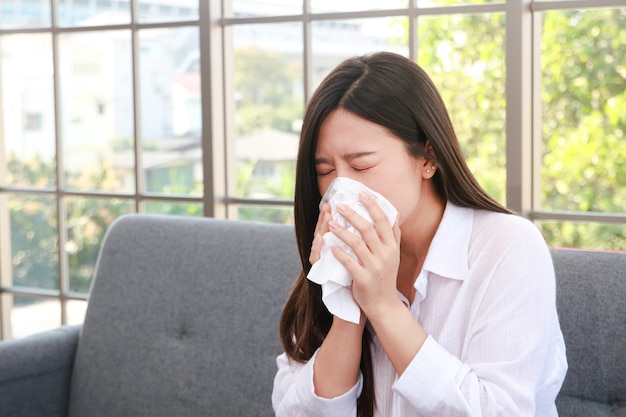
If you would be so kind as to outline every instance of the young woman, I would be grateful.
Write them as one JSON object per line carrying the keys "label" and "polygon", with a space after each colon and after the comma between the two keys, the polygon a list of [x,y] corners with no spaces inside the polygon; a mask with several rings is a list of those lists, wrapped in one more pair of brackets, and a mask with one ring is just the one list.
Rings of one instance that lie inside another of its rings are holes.
{"label": "young woman", "polygon": [[[410,59],[391,53],[378,53],[346,60],[328,75],[307,105],[297,163],[295,199],[295,229],[303,267],[285,306],[279,329],[285,353],[279,356],[272,400],[277,416],[421,416],[556,416],[555,400],[567,369],[564,344],[556,312],[554,272],[548,247],[536,226],[497,203],[480,186],[468,168],[443,101],[428,75]],[[332,316],[322,302],[320,286],[306,279],[312,264],[318,261],[324,233],[331,231],[356,253],[358,261],[337,247],[332,252],[352,275],[352,295],[362,311],[358,325]],[[362,239],[333,222],[327,205],[317,208],[332,179],[346,176],[383,195],[399,211],[398,219],[392,227],[383,212],[365,192],[359,198],[374,221],[373,225],[345,206],[341,214],[362,235]]]}

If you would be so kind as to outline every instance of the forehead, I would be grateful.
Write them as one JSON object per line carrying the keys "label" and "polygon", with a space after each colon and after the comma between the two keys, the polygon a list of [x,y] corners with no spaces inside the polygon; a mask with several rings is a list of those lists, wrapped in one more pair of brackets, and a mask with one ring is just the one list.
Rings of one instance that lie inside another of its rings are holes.
{"label": "forehead", "polygon": [[332,152],[337,151],[346,153],[355,152],[359,152],[358,148],[372,148],[369,150],[374,150],[389,147],[391,142],[402,142],[384,127],[344,110],[340,109],[331,113],[321,125],[317,142],[316,153]]}

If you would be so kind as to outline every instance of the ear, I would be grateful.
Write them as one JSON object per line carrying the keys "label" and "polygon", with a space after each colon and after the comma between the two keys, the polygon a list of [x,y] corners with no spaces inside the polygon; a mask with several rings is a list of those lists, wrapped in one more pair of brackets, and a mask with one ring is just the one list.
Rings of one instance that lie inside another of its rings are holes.
{"label": "ear", "polygon": [[431,179],[434,175],[435,174],[437,169],[437,165],[435,161],[424,158],[422,163],[421,166],[421,170],[422,178],[425,179]]}
{"label": "ear", "polygon": [[432,156],[432,159],[436,161],[437,157],[436,153],[429,140],[427,140],[424,147],[424,151]]}
{"label": "ear", "polygon": [[425,157],[421,165],[422,177],[425,179],[429,179],[433,177],[437,170],[436,155],[432,146],[429,141],[426,141],[425,148],[424,147],[425,152],[431,155],[433,159],[426,158]]}

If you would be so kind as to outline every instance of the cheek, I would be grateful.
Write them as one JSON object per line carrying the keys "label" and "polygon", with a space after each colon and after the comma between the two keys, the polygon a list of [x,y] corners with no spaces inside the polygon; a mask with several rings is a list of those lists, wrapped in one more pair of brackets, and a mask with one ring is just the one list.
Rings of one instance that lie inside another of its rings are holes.
{"label": "cheek", "polygon": [[321,197],[325,194],[334,178],[329,175],[321,177],[318,177],[317,182],[318,187]]}
{"label": "cheek", "polygon": [[414,211],[419,203],[420,197],[420,188],[421,184],[417,181],[411,181],[398,182],[394,184],[394,186],[390,188],[386,196],[391,203],[400,213],[400,222],[402,222],[410,213]]}

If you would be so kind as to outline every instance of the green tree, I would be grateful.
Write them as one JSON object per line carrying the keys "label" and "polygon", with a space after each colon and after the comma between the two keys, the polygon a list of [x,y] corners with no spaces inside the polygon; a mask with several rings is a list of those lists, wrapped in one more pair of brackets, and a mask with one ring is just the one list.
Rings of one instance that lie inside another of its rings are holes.
{"label": "green tree", "polygon": [[33,287],[45,289],[58,289],[58,243],[55,199],[48,196],[21,194],[16,194],[9,197],[11,245],[11,256],[13,268],[13,284],[16,286]]}
{"label": "green tree", "polygon": [[[58,265],[60,253],[67,254],[69,282],[70,290],[81,293],[88,293],[100,244],[104,234],[113,220],[123,214],[133,212],[133,203],[129,200],[97,198],[67,197],[64,202],[67,219],[66,241],[64,248],[59,248],[57,216],[57,203],[56,196],[22,193],[10,195],[9,206],[11,233],[11,255],[13,267],[13,285],[49,289],[58,289]],[[54,171],[54,163],[20,161],[12,157],[7,163],[11,170],[11,176],[16,179],[29,179],[30,183],[38,183],[39,179]],[[106,172],[91,176],[92,180],[100,181],[107,176]],[[93,186],[98,190],[98,182]]]}
{"label": "green tree", "polygon": [[[615,213],[623,213],[626,206],[626,144],[623,139],[626,127],[626,8],[548,12],[543,14],[542,68],[542,101],[543,105],[542,126],[543,149],[542,182],[543,208],[550,210]],[[626,249],[626,225],[578,224],[565,223],[544,223],[543,231],[555,245],[595,247],[609,249]]]}
{"label": "green tree", "polygon": [[238,48],[235,52],[235,64],[234,79],[237,114],[237,135],[243,135],[267,128],[273,128],[287,132],[294,132],[294,121],[302,118],[304,102],[302,82],[303,78],[302,62],[291,62],[281,54],[265,51],[255,47]]}
{"label": "green tree", "polygon": [[[87,293],[93,276],[95,264],[102,240],[111,223],[119,216],[136,211],[134,200],[117,198],[65,196],[62,203],[66,221],[65,240],[63,248],[59,247],[57,216],[58,196],[24,192],[9,195],[9,206],[11,233],[11,255],[13,267],[13,285],[46,289],[59,289],[58,269],[60,256],[67,256],[69,287],[72,292]],[[37,157],[27,160],[19,159],[11,153],[7,161],[10,183],[23,186],[47,186],[50,178],[55,178],[56,168],[54,161],[46,162]],[[116,174],[104,160],[100,162],[101,169],[83,173],[64,172],[65,181],[91,190],[106,191],[118,185]],[[165,169],[160,173],[169,179],[160,185],[158,191],[182,194],[201,194],[202,184],[190,182],[189,175],[179,175],[181,171],[175,167]],[[146,203],[145,211],[163,214],[202,216],[202,204],[195,203],[150,201]]]}
{"label": "green tree", "polygon": [[[295,162],[292,164],[284,164],[279,167],[280,170],[279,179],[274,181],[259,181],[253,179],[253,173],[256,165],[256,161],[249,161],[237,170],[237,181],[238,195],[250,196],[254,192],[273,196],[277,198],[283,198],[288,199],[293,197],[295,186]],[[251,206],[243,206],[238,208],[238,217],[240,220],[255,221],[261,221],[273,223],[289,224],[293,223],[293,212],[291,207],[273,207]]]}
{"label": "green tree", "polygon": [[[298,133],[297,123],[302,117],[304,104],[303,91],[303,72],[301,62],[292,62],[281,54],[265,51],[255,47],[247,47],[235,50],[235,70],[234,77],[235,85],[237,132],[239,136],[249,134],[266,129],[273,129],[285,132]],[[254,174],[257,161],[249,161],[237,169],[237,195],[244,196],[259,194],[288,199],[293,197],[295,174],[295,163],[291,166],[281,164],[275,168],[280,170],[279,179],[255,178]],[[291,209],[280,207],[243,206],[238,209],[238,218],[242,220],[264,221],[275,223],[290,223],[293,216]]]}
{"label": "green tree", "polygon": [[56,178],[56,164],[52,161],[45,161],[37,154],[30,159],[24,160],[19,159],[12,153],[7,154],[7,179],[9,184],[20,186],[26,186],[47,187],[54,186]]}
{"label": "green tree", "polygon": [[[542,117],[542,208],[547,210],[616,213],[623,213],[626,206],[626,91],[626,8],[607,8],[581,11],[543,12],[541,63],[542,71],[541,90],[543,106]],[[418,61],[432,77],[447,105],[470,167],[484,188],[501,202],[505,202],[505,81],[504,52],[505,16],[499,12],[470,15],[425,16],[418,19]],[[554,246],[563,246],[614,249],[626,249],[626,226],[588,223],[544,222],[541,229]],[[441,5],[452,4],[453,0],[444,0]]]}
{"label": "green tree", "polygon": [[[626,60],[626,8],[584,10],[543,12],[541,53],[542,83],[542,205],[545,210],[624,213],[626,204]],[[500,201],[505,202],[505,67],[504,46],[505,16],[500,13],[419,17],[419,62],[430,74],[443,95],[470,166],[483,186]],[[301,119],[303,108],[301,63],[291,62],[283,56],[253,48],[236,50],[234,78],[237,101],[237,133],[241,136],[267,127],[294,133],[294,121]],[[56,197],[18,193],[9,198],[11,222],[13,272],[15,284],[53,289],[58,287],[58,255]],[[80,292],[87,292],[101,239],[111,222],[120,215],[135,210],[132,200],[71,197],[64,202],[68,220],[66,250],[69,262],[70,288]],[[590,247],[626,250],[626,225],[562,222],[543,222],[542,230],[553,246]],[[9,179],[12,184],[45,187],[54,185],[56,169],[53,163],[38,160],[20,161],[9,155]],[[253,189],[278,197],[290,198],[293,194],[294,168],[284,170],[278,182],[257,183],[252,180],[253,163],[238,171],[239,195],[247,196]],[[291,208],[258,207],[240,207],[240,219],[291,222]],[[151,202],[148,209],[173,214],[200,215],[201,205],[163,203],[158,207]],[[70,178],[73,183],[88,181],[90,189],[100,189],[111,173],[104,170],[91,178]],[[128,149],[128,138],[118,140],[120,149]],[[408,31],[400,42],[406,42]]]}
{"label": "green tree", "polygon": [[131,200],[73,197],[67,200],[67,241],[65,249],[67,255],[70,290],[79,293],[88,293],[95,268],[95,264],[103,238],[111,223],[120,216],[134,211],[134,204]]}
{"label": "green tree", "polygon": [[482,186],[495,198],[502,203],[506,203],[505,186],[506,182],[505,127],[506,108],[505,95],[505,62],[504,49],[505,19],[503,13],[484,13],[469,15],[446,15],[420,18],[418,22],[418,62],[429,74],[438,88],[447,106],[458,137],[470,167]]}

